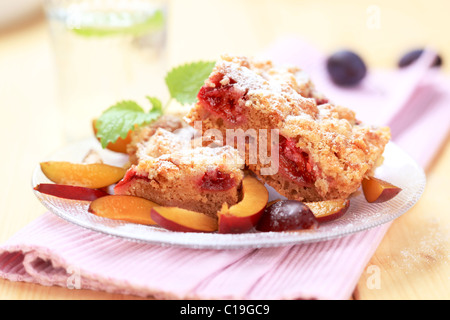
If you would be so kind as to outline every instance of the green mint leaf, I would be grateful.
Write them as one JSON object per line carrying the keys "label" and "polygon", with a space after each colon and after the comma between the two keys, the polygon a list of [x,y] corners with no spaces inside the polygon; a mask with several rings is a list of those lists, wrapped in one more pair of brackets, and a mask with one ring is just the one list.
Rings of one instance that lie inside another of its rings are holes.
{"label": "green mint leaf", "polygon": [[103,112],[96,122],[97,136],[100,140],[103,149],[111,142],[115,143],[119,137],[125,139],[129,131],[135,129],[135,125],[140,126],[150,123],[158,118],[162,113],[162,109],[154,108],[148,113],[145,112],[142,107],[133,101],[121,101]]}
{"label": "green mint leaf", "polygon": [[100,37],[120,35],[125,35],[140,36],[144,34],[161,30],[164,26],[165,20],[164,13],[160,10],[156,10],[154,14],[142,20],[142,14],[119,13],[103,14],[105,13],[92,13],[83,15],[84,18],[81,22],[73,21],[74,26],[71,29],[75,34],[86,37]]}
{"label": "green mint leaf", "polygon": [[162,103],[158,98],[154,97],[147,96],[146,98],[149,100],[152,106],[150,113],[153,112],[161,112],[162,114],[163,108]]}
{"label": "green mint leaf", "polygon": [[165,79],[167,87],[168,87],[171,97],[182,104],[191,104],[196,101],[196,97],[205,80],[207,79],[215,66],[215,62],[207,62],[201,61],[182,65],[171,70],[167,75]]}

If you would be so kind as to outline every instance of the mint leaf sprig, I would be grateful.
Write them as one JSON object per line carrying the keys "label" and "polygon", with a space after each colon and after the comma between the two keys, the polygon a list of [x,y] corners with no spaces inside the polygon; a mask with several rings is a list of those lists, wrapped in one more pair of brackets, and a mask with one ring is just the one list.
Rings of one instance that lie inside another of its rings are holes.
{"label": "mint leaf sprig", "polygon": [[150,124],[164,114],[164,111],[171,102],[175,100],[182,105],[195,103],[197,94],[214,67],[215,62],[208,62],[200,61],[179,66],[169,71],[165,78],[165,82],[168,88],[171,97],[164,107],[160,99],[149,96],[146,97],[149,101],[152,107],[149,112],[145,112],[140,105],[133,101],[127,100],[119,102],[105,110],[96,121],[97,137],[100,141],[102,148],[105,148],[110,142],[114,143],[120,138],[125,139],[129,131],[141,126]]}
{"label": "mint leaf sprig", "polygon": [[165,81],[170,93],[171,98],[176,100],[181,104],[191,104],[195,102],[197,94],[201,87],[203,86],[205,79],[207,79],[215,65],[215,62],[210,62],[201,61],[182,65],[172,69],[165,78]]}
{"label": "mint leaf sprig", "polygon": [[162,105],[159,99],[152,97],[146,97],[151,102],[153,107],[148,113],[144,111],[144,109],[134,101],[121,101],[104,111],[100,117],[96,120],[97,137],[100,140],[102,148],[106,148],[109,142],[116,142],[119,137],[125,139],[129,131],[134,129],[136,125],[139,126],[150,123],[158,118],[163,114]]}

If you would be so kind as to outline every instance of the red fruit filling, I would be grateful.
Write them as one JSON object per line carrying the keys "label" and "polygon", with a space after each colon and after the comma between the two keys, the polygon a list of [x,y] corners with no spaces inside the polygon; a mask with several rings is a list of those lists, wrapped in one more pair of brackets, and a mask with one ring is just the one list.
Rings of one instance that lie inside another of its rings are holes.
{"label": "red fruit filling", "polygon": [[206,191],[225,191],[233,188],[236,184],[235,180],[230,177],[232,176],[228,173],[224,173],[218,170],[210,170],[212,171],[207,171],[199,181],[198,183],[201,190]]}
{"label": "red fruit filling", "polygon": [[[198,182],[198,185],[202,191],[225,191],[233,188],[236,184],[235,180],[230,177],[232,176],[228,173],[224,173],[218,170],[211,170],[206,172]],[[138,175],[135,170],[128,170],[126,174],[122,180],[118,182],[114,189],[116,194],[121,194],[126,193],[131,183],[137,180],[143,180],[150,181],[147,176]]]}
{"label": "red fruit filling", "polygon": [[246,92],[239,89],[235,86],[235,81],[231,79],[222,85],[223,75],[218,73],[215,77],[210,78],[210,82],[214,84],[214,86],[204,85],[200,90],[197,97],[201,105],[210,112],[231,124],[237,124],[245,121],[245,117],[243,114],[246,98]]}
{"label": "red fruit filling", "polygon": [[140,179],[149,181],[148,177],[146,176],[139,176],[135,170],[132,169],[127,171],[123,179],[117,183],[117,184],[114,188],[114,190],[116,194],[120,194],[126,192],[129,186],[129,184],[136,180]]}
{"label": "red fruit filling", "polygon": [[313,185],[316,179],[314,172],[307,153],[300,150],[296,147],[295,142],[290,139],[287,139],[280,135],[279,149],[280,167],[279,165],[280,173],[289,179],[300,185],[307,186]]}
{"label": "red fruit filling", "polygon": [[319,105],[325,104],[330,102],[329,101],[327,98],[316,98],[315,101],[316,99],[316,104]]}

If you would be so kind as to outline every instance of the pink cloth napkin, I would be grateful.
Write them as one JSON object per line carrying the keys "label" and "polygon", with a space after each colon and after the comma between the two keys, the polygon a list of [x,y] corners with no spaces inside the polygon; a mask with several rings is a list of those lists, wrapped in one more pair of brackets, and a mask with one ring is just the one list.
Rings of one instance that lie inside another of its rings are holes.
{"label": "pink cloth napkin", "polygon": [[[390,224],[334,240],[298,245],[272,248],[231,250],[205,250],[158,246],[121,239],[91,231],[71,224],[47,212],[21,230],[0,247],[0,277],[14,281],[24,281],[50,286],[87,289],[167,299],[349,299],[366,266],[389,227]],[[329,81],[324,66],[324,55],[298,39],[283,39],[264,54],[284,63],[293,63],[303,67],[312,77],[318,88],[334,101],[354,109],[361,120],[376,124],[390,124],[394,140],[417,160],[422,166],[426,167],[446,137],[450,126],[450,98],[449,81],[438,72],[427,67],[434,55],[426,54],[413,66],[405,70],[377,71],[371,70],[362,85],[352,89],[338,88]]]}

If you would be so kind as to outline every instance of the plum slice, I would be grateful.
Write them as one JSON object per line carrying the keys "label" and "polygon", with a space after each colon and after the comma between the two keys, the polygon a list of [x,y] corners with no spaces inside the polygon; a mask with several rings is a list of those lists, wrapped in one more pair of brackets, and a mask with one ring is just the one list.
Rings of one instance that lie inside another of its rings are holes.
{"label": "plum slice", "polygon": [[33,189],[41,193],[67,199],[85,201],[93,201],[99,198],[110,195],[106,191],[99,189],[94,189],[76,186],[69,185],[53,184],[48,184],[45,183],[37,185],[37,186]]}

